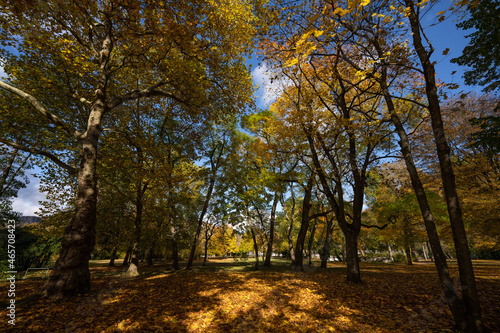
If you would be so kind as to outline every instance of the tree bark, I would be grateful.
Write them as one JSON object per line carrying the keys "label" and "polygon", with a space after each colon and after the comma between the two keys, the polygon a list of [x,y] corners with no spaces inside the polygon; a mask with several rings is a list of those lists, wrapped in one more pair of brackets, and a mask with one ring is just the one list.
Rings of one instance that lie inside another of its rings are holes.
{"label": "tree bark", "polygon": [[333,219],[328,219],[327,222],[327,226],[325,240],[322,251],[321,260],[321,268],[327,268],[327,263],[330,256],[331,246],[331,240],[333,229]]}
{"label": "tree bark", "polygon": [[393,262],[394,261],[393,256],[393,254],[391,246],[389,242],[385,243],[387,244],[389,256],[391,262]]}
{"label": "tree bark", "polygon": [[115,262],[117,250],[117,247],[116,246],[114,247],[113,248],[110,261],[108,265],[109,267],[113,267],[115,266]]}
{"label": "tree bark", "polygon": [[256,238],[255,232],[253,227],[250,227],[251,232],[254,246],[255,258],[255,270],[258,270],[259,268],[259,263],[258,248],[258,244]]}
{"label": "tree bark", "polygon": [[314,240],[315,233],[317,224],[317,219],[315,219],[314,222],[310,235],[308,245],[308,265],[311,266],[312,266],[312,248]]}
{"label": "tree bark", "polygon": [[49,277],[48,281],[41,292],[41,297],[60,299],[86,293],[90,290],[90,279],[89,262],[95,243],[96,210],[97,196],[97,178],[96,174],[97,156],[97,146],[100,133],[99,122],[91,119],[89,123],[88,138],[84,141],[80,159],[80,168],[78,172],[78,188],[76,204],[76,211],[62,238],[60,254]]}
{"label": "tree bark", "polygon": [[135,237],[134,242],[132,248],[131,258],[131,263],[126,273],[127,275],[134,276],[138,275],[139,258],[138,255],[141,238],[142,224],[143,203],[142,201],[143,195],[147,188],[147,184],[143,185],[141,181],[138,181],[136,192],[136,206],[135,229]]}
{"label": "tree bark", "polygon": [[[104,19],[105,34],[99,56],[99,64],[98,81],[94,93],[94,97],[88,119],[86,132],[82,135],[76,135],[76,131],[72,132],[83,146],[80,155],[80,165],[77,176],[78,184],[75,213],[62,238],[60,255],[56,262],[47,282],[40,293],[43,298],[62,298],[87,293],[90,289],[90,280],[89,261],[95,245],[96,208],[97,204],[97,177],[96,172],[99,137],[101,133],[101,119],[108,110],[106,91],[109,77],[109,57],[113,48],[113,43],[111,35],[111,23],[109,19]],[[53,120],[58,117],[51,116]]]}
{"label": "tree bark", "polygon": [[413,265],[413,263],[411,253],[411,249],[409,245],[406,245],[404,251],[406,256],[406,260],[408,265]]}
{"label": "tree bark", "polygon": [[295,247],[295,264],[294,269],[296,272],[300,272],[304,271],[303,264],[303,252],[305,240],[309,225],[309,212],[312,205],[311,204],[312,191],[314,180],[314,176],[315,175],[311,174],[308,180],[308,182],[304,190],[305,191],[304,196],[302,208],[301,224]]}
{"label": "tree bark", "polygon": [[202,265],[205,266],[207,262],[208,252],[208,248],[209,240],[206,238],[204,249],[204,260]]}
{"label": "tree bark", "polygon": [[155,247],[155,243],[154,240],[149,248],[147,256],[147,264],[148,266],[152,266],[153,264],[153,259]]}
{"label": "tree bark", "polygon": [[128,265],[129,259],[132,251],[132,247],[129,247],[127,250],[126,254],[123,261],[122,266],[124,266]]}
{"label": "tree bark", "polygon": [[426,242],[426,246],[429,252],[428,254],[431,261],[434,261],[434,257],[431,246],[429,246],[429,242]]}
{"label": "tree bark", "polygon": [[172,235],[171,239],[172,247],[173,266],[174,271],[175,270],[179,270],[179,262],[178,247],[177,242],[175,238],[175,235]]}
{"label": "tree bark", "polygon": [[266,257],[264,262],[264,266],[271,266],[271,259],[273,250],[274,234],[275,224],[276,210],[280,195],[278,192],[275,192],[274,197],[270,218],[270,233],[267,246]]}
{"label": "tree bark", "polygon": [[414,261],[417,262],[419,261],[417,254],[417,252],[415,250],[415,244],[413,243],[411,244],[410,245],[410,249],[412,253],[415,257],[414,256]]}
{"label": "tree bark", "polygon": [[422,248],[424,259],[424,260],[428,260],[427,250],[426,245],[425,243],[422,243]]}
{"label": "tree bark", "polygon": [[[293,188],[293,183],[291,183],[291,192],[292,204],[290,217],[289,222],[290,222],[287,234],[288,246],[292,265],[296,264],[295,263],[295,251],[294,253],[292,234],[294,224],[295,206],[295,198]],[[284,203],[283,206],[284,208]]]}
{"label": "tree bark", "polygon": [[362,257],[365,257],[366,256],[365,253],[363,246],[360,242],[359,245],[359,249],[361,253]]}
{"label": "tree bark", "polygon": [[346,249],[345,258],[347,269],[347,281],[355,283],[360,283],[361,281],[359,265],[358,248],[358,242],[359,232],[353,228],[348,228],[346,232],[344,232]]}

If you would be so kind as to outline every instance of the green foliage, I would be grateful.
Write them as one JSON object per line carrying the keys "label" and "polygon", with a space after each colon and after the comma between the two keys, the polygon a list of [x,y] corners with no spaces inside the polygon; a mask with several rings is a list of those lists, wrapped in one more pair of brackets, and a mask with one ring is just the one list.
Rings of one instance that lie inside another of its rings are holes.
{"label": "green foliage", "polygon": [[[15,260],[16,270],[25,270],[30,267],[40,267],[48,264],[52,254],[56,254],[59,250],[60,244],[60,238],[49,234],[40,234],[33,230],[26,228],[18,228],[15,232],[16,237],[15,248]],[[6,261],[7,255],[6,251],[7,247],[7,229],[2,229],[0,232],[0,238],[2,269],[4,268]]]}
{"label": "green foliage", "polygon": [[407,259],[405,254],[401,253],[397,253],[393,255],[393,261],[396,262],[406,262],[406,258]]}
{"label": "green foliage", "polygon": [[477,259],[488,259],[499,260],[500,258],[500,250],[493,250],[486,248],[478,248],[480,249],[476,249],[474,252],[477,257]]}
{"label": "green foliage", "polygon": [[452,59],[451,62],[472,67],[472,69],[466,71],[464,75],[465,83],[469,85],[478,85],[485,86],[484,91],[493,91],[500,88],[500,3],[496,0],[483,0],[472,2],[468,7],[471,16],[468,20],[458,23],[457,27],[467,30],[472,29],[477,30],[467,37],[471,37],[470,43],[464,48],[463,53],[460,57]]}
{"label": "green foliage", "polygon": [[476,148],[482,148],[490,158],[500,155],[500,116],[487,116],[485,117],[477,118],[473,118],[469,120],[472,125],[477,125],[480,127],[479,131],[472,133],[471,138],[473,141],[469,146]]}

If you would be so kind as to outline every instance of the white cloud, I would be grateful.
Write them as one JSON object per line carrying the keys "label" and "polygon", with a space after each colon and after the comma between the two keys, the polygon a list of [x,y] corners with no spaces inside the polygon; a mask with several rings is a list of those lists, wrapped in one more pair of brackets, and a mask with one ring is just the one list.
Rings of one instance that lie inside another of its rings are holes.
{"label": "white cloud", "polygon": [[4,70],[4,66],[5,62],[3,58],[1,56],[0,58],[0,79],[4,79],[6,78],[6,74]]}
{"label": "white cloud", "polygon": [[39,180],[33,176],[29,176],[30,182],[26,188],[19,190],[18,195],[13,201],[13,210],[21,213],[25,216],[34,216],[36,212],[40,207],[38,202],[41,201],[46,200],[46,195],[39,192]]}
{"label": "white cloud", "polygon": [[252,70],[253,81],[259,88],[257,92],[257,100],[258,106],[263,107],[267,107],[274,102],[277,98],[283,91],[283,87],[285,83],[279,79],[271,80],[272,73],[264,62],[260,65]]}

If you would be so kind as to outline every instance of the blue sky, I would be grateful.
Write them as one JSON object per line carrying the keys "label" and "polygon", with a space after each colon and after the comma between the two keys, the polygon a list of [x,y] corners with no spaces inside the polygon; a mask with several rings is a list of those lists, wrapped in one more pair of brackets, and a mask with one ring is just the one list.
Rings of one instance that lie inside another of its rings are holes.
{"label": "blue sky", "polygon": [[[457,29],[455,20],[449,19],[434,26],[430,26],[437,21],[436,12],[446,9],[446,0],[444,4],[439,4],[430,12],[424,17],[423,24],[428,27],[426,31],[428,37],[431,41],[435,49],[435,52],[432,59],[437,62],[436,67],[437,78],[449,83],[457,83],[462,85],[457,91],[457,93],[462,90],[479,92],[481,88],[463,86],[463,81],[462,76],[465,68],[449,62],[451,59],[460,56],[464,47],[468,44],[468,40],[464,37],[472,32]],[[31,176],[30,183],[25,189],[19,191],[18,196],[13,203],[14,210],[20,212],[27,217],[35,214],[39,207],[38,201],[45,199],[45,194],[38,192],[39,180]],[[264,66],[258,67],[258,61],[256,55],[249,61],[253,65],[252,72],[254,84],[260,86],[255,95],[258,108],[265,108],[273,101],[274,95],[273,91],[278,86],[270,84],[266,74],[266,69]],[[448,47],[450,50],[447,56],[442,55],[443,51]],[[40,173],[39,168],[27,173]],[[0,66],[0,77],[3,71]],[[456,71],[454,75],[451,74]]]}

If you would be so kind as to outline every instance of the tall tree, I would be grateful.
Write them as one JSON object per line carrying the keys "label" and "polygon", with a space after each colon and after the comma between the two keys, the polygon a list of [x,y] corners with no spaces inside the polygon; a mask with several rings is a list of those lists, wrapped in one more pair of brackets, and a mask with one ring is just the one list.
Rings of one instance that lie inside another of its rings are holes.
{"label": "tall tree", "polygon": [[481,309],[468,245],[459,198],[456,186],[455,175],[451,160],[449,147],[444,130],[437,85],[435,78],[435,68],[430,58],[433,52],[433,47],[428,41],[427,49],[424,45],[419,5],[411,0],[404,0],[408,11],[408,18],[412,33],[414,48],[418,56],[425,80],[426,93],[436,149],[439,160],[442,183],[446,200],[459,268],[462,294],[464,300],[462,314],[466,319],[460,323],[459,330],[471,332],[484,332],[484,328],[481,319]]}
{"label": "tall tree", "polygon": [[[94,2],[34,1],[21,4],[17,1],[5,0],[1,7],[1,55],[6,63],[5,69],[9,79],[0,81],[0,88],[12,96],[6,113],[13,115],[3,127],[7,129],[0,141],[18,149],[44,155],[77,177],[78,187],[75,214],[63,237],[61,252],[42,294],[45,297],[57,298],[86,293],[90,287],[89,259],[95,243],[97,188],[96,168],[97,164],[97,150],[102,130],[111,114],[118,115],[123,103],[143,97],[155,97],[168,98],[185,106],[185,111],[193,114],[222,115],[244,107],[249,100],[250,84],[249,74],[244,64],[243,54],[250,50],[255,31],[253,3],[242,3],[153,2],[111,0]],[[140,88],[121,87],[120,80],[132,70],[140,80]],[[41,124],[40,130],[31,129],[22,135],[30,135],[27,139],[18,137],[13,129],[18,122],[22,128],[34,124]],[[79,146],[80,153],[76,164],[57,152],[68,150],[77,151]]]}

